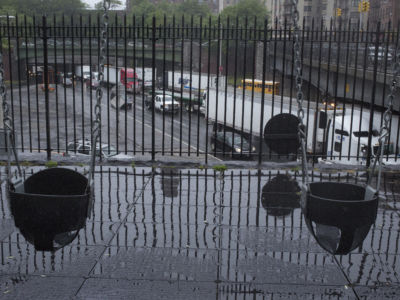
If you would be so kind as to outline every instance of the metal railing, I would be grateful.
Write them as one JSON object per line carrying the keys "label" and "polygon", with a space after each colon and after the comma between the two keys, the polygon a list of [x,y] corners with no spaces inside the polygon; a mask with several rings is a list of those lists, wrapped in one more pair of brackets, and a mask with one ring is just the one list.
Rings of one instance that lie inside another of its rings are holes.
{"label": "metal railing", "polygon": [[[274,117],[283,114],[295,114],[293,104],[294,87],[293,66],[293,33],[287,24],[278,29],[266,21],[261,26],[259,20],[246,20],[243,25],[238,19],[219,20],[198,18],[163,20],[154,19],[149,23],[143,17],[117,18],[110,24],[106,52],[105,81],[99,83],[96,77],[100,35],[99,18],[75,18],[17,18],[2,20],[0,27],[1,46],[5,64],[5,77],[18,147],[20,151],[46,151],[49,158],[53,152],[75,155],[89,153],[91,129],[93,121],[96,84],[101,84],[104,88],[101,141],[105,156],[121,153],[132,155],[168,156],[173,155],[202,157],[206,164],[209,159],[248,158],[260,161],[296,159],[296,153],[274,152],[264,140],[272,137],[285,149],[284,139],[289,139],[292,134],[288,121],[273,123]],[[391,28],[369,28],[365,32],[348,24],[332,25],[328,28],[312,23],[311,27],[301,32],[303,69],[303,89],[306,104],[307,148],[310,157],[369,164],[375,152],[365,149],[366,145],[375,145],[375,132],[368,132],[369,122],[373,122],[372,128],[380,128],[392,73],[391,63],[398,40],[398,31]],[[385,151],[386,158],[396,162],[399,155],[399,105],[397,101],[391,124],[389,142]],[[262,85],[262,77],[269,81]]]}

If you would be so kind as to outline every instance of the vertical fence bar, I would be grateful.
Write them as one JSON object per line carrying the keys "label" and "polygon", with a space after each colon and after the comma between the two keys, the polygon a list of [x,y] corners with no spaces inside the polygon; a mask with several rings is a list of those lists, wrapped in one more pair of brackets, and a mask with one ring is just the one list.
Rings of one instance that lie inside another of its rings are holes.
{"label": "vertical fence bar", "polygon": [[[115,15],[114,22],[114,26],[111,28],[114,28],[113,33],[115,33],[113,43],[115,62],[115,94],[114,96],[116,101],[115,102],[116,105],[115,110],[115,124],[116,130],[115,137],[116,149],[118,153],[119,151],[119,116],[120,104],[119,102],[120,98],[119,91],[121,80],[121,73],[119,68],[118,59],[118,49],[119,51],[118,44],[118,18],[116,14]],[[110,147],[108,147],[108,155],[110,152]],[[111,95],[111,100],[112,102],[113,98]],[[124,84],[125,86],[126,84],[126,80]],[[125,72],[126,74],[126,69]]]}
{"label": "vertical fence bar", "polygon": [[[68,119],[67,108],[67,93],[65,85],[63,90],[64,94],[63,96],[64,100],[64,126],[65,132],[64,130],[65,138],[65,149],[67,156],[68,154],[68,124],[67,117]],[[65,18],[63,14],[62,17],[62,39],[63,49],[62,53],[63,57],[63,83],[65,82],[67,73],[66,62],[66,53],[65,48],[66,50],[65,38],[66,34],[65,29],[66,29],[65,24]],[[72,82],[72,86],[74,84],[74,80],[75,79],[71,78]]]}
{"label": "vertical fence bar", "polygon": [[[399,43],[400,27],[400,20],[397,25],[397,30],[395,35],[396,37],[396,49],[400,48],[399,47]],[[400,132],[400,122],[398,122],[396,138],[396,142],[395,145],[397,145],[399,144]],[[399,147],[396,147],[395,154],[395,161],[397,162],[399,154]],[[391,139],[390,130],[389,132],[388,143],[390,143]],[[391,129],[391,126],[390,127]]]}
{"label": "vertical fence bar", "polygon": [[353,88],[351,104],[351,111],[350,124],[349,141],[348,160],[350,160],[351,154],[351,148],[353,136],[353,122],[354,116],[355,96],[356,90],[358,63],[359,50],[360,38],[360,23],[358,22],[356,30],[357,31],[356,38],[355,36],[356,43],[354,63],[353,84]]}
{"label": "vertical fence bar", "polygon": [[211,16],[209,17],[208,26],[208,31],[206,31],[208,34],[208,40],[207,61],[207,85],[206,90],[207,88],[206,100],[205,98],[206,104],[206,113],[205,111],[206,119],[206,127],[205,148],[205,164],[209,163],[208,162],[208,155],[209,135],[209,103],[210,95],[209,97],[210,91],[210,71],[211,65],[210,61],[211,53]]}
{"label": "vertical fence bar", "polygon": [[197,120],[197,134],[196,149],[197,147],[196,155],[199,156],[200,148],[200,108],[202,105],[204,100],[201,94],[202,90],[201,82],[202,74],[201,65],[202,67],[202,41],[203,27],[202,16],[200,16],[200,18],[199,23],[200,21],[199,30],[199,57],[198,74],[199,78],[198,83],[198,99]]}
{"label": "vertical fence bar", "polygon": [[[364,47],[364,55],[363,66],[362,85],[361,92],[362,90],[361,97],[361,105],[359,117],[360,119],[358,126],[358,131],[361,131],[362,117],[364,106],[365,85],[366,81],[367,64],[368,50],[369,52],[368,45],[368,44],[369,22],[368,24],[367,22],[367,26],[366,37]],[[356,157],[358,162],[360,157],[359,154],[360,153],[361,137],[359,136],[356,138],[358,139],[357,144],[357,153]],[[364,32],[361,32],[361,42],[363,42]],[[368,151],[367,154],[368,156]]]}
{"label": "vertical fence bar", "polygon": [[[220,16],[218,16],[218,22],[217,33],[218,37],[217,42],[217,56],[216,75],[216,82],[215,80],[216,88],[215,108],[215,119],[217,122],[218,118],[218,108],[219,88],[219,68],[221,59],[220,55],[221,39],[221,23]],[[217,152],[217,148],[215,144],[214,151],[214,156],[215,156]],[[215,26],[214,28],[214,36],[215,34]],[[225,129],[224,127],[224,131],[225,133]],[[218,127],[217,130],[218,132]]]}
{"label": "vertical fence bar", "polygon": [[[348,77],[349,57],[350,41],[351,41],[350,32],[350,22],[348,28],[347,40],[344,41],[346,46],[345,68],[344,82],[343,91],[343,100],[344,98],[343,105],[343,109],[341,127],[341,131],[343,134],[344,126],[344,117],[345,115],[347,98],[346,99],[347,93],[347,85],[348,85],[347,81]],[[342,148],[339,155],[339,160],[342,160]],[[346,40],[346,27],[345,29],[344,36]],[[342,135],[341,138],[342,140]]]}
{"label": "vertical fence bar", "polygon": [[[136,30],[136,20],[135,15],[133,15],[132,20],[133,35],[132,39],[133,49],[133,67],[135,74],[135,82],[133,86],[133,138],[133,153],[135,156],[136,152],[136,106],[137,94],[136,96],[137,90],[137,85],[139,81],[138,82],[137,74],[137,70],[136,59],[137,61],[136,54],[136,39],[137,35]],[[144,109],[143,106],[142,109]]]}
{"label": "vertical fence bar", "polygon": [[[7,13],[7,32],[8,52],[9,65],[10,83],[10,90],[9,95],[10,93],[11,106],[12,126],[14,130],[14,134],[15,132],[15,124],[14,105],[14,101],[13,82],[13,77],[12,58],[11,53],[12,55],[11,47],[12,49],[11,35],[10,28],[11,30],[10,21],[10,17]],[[39,123],[38,125],[38,132],[39,130]]]}
{"label": "vertical fence bar", "polygon": [[[175,34],[176,30],[175,27],[176,25],[175,16],[173,16],[172,23],[172,68],[171,75],[172,73],[171,79],[168,74],[167,83],[167,87],[169,87],[169,81],[171,80],[172,97],[174,100],[175,94],[174,95],[175,90],[174,86],[175,80]],[[172,115],[171,126],[171,137],[170,141],[171,145],[170,149],[171,151],[171,155],[175,154],[174,153],[173,145],[174,137],[174,114]],[[164,73],[164,78],[166,77]]]}
{"label": "vertical fence bar", "polygon": [[184,15],[182,15],[181,24],[181,31],[178,30],[178,35],[181,34],[181,62],[180,75],[181,73],[180,82],[180,93],[181,103],[180,108],[179,137],[179,156],[182,156],[182,134],[183,136],[182,127],[183,107],[182,107],[184,103],[183,100],[183,96],[184,82],[183,78],[184,64],[184,29],[185,25],[184,20]]}
{"label": "vertical fence bar", "polygon": [[56,105],[55,109],[56,117],[56,135],[57,151],[59,154],[60,150],[60,142],[59,119],[60,121],[59,112],[59,108],[58,87],[58,80],[57,53],[57,41],[56,36],[57,38],[56,25],[56,18],[54,14],[53,17],[53,37],[54,47],[53,51],[54,57],[54,73],[55,93],[55,98]]}
{"label": "vertical fence bar", "polygon": [[[26,80],[27,80],[26,84],[27,88],[26,87],[27,92],[28,118],[28,123],[29,143],[29,149],[31,153],[33,149],[32,146],[32,134],[31,113],[31,108],[30,87],[30,74],[28,62],[27,61],[26,66]],[[28,32],[27,23],[27,19],[25,14],[24,18],[25,40],[25,55],[28,61],[28,35],[27,30]]]}
{"label": "vertical fence bar", "polygon": [[[153,16],[152,21],[152,36],[151,41],[152,39],[152,93],[153,97],[152,114],[152,134],[151,132],[152,140],[152,149],[151,154],[153,162],[155,159],[155,106],[154,102],[155,96],[155,69],[156,71],[155,64],[155,57],[156,37],[156,21],[155,16]],[[143,85],[145,80],[144,76],[144,72],[143,74]]]}
{"label": "vertical fence bar", "polygon": [[191,126],[192,120],[191,116],[192,112],[192,82],[193,62],[193,36],[194,32],[193,21],[193,15],[191,16],[190,29],[190,47],[189,68],[189,102],[187,111],[188,111],[189,122],[188,135],[188,156],[190,156],[191,152],[190,150],[191,146]]}
{"label": "vertical fence bar", "polygon": [[[225,26],[225,30],[223,25],[222,30],[222,43],[225,44],[225,80],[224,85],[225,83],[224,92],[225,95],[224,100],[224,117],[223,115],[224,121],[224,127],[223,148],[223,155],[225,155],[225,151],[226,137],[227,106],[227,100],[228,96],[227,91],[227,85],[228,61],[228,57],[229,39],[226,34],[230,24],[229,16],[228,15],[227,20]],[[232,135],[231,153],[230,154],[232,158],[233,154],[234,148],[233,143],[234,139]],[[222,49],[221,52],[221,67],[220,69],[222,70]],[[221,71],[221,78],[220,82],[223,83],[222,75]]]}
{"label": "vertical fence bar", "polygon": [[[328,46],[327,68],[327,73],[325,93],[324,92],[325,97],[324,101],[325,103],[324,108],[326,112],[327,112],[329,97],[329,82],[330,78],[331,54],[332,38],[333,32],[333,21],[331,18],[330,23],[330,29],[328,30],[327,28],[326,33],[329,37]],[[327,130],[325,126],[323,135],[325,136]],[[330,159],[331,158],[332,160],[333,155],[333,151],[331,151]],[[328,145],[329,142],[327,138],[326,143]],[[327,145],[327,150],[329,147]]]}
{"label": "vertical fence bar", "polygon": [[[92,75],[94,71],[92,67],[92,27],[91,16],[90,14],[88,20],[89,32],[88,37],[89,65],[89,69],[90,73],[89,82],[88,81],[89,86],[86,86],[87,91],[89,94],[89,100],[90,130],[90,139],[92,142],[93,138],[92,134],[93,118],[93,98],[92,93],[93,79],[100,84],[98,80],[97,75],[94,79]],[[99,55],[99,53],[96,54]]]}
{"label": "vertical fence bar", "polygon": [[[232,122],[233,126],[233,130],[235,133],[236,127],[236,111],[237,91],[237,76],[238,52],[238,48],[239,28],[238,30],[239,24],[239,18],[240,17],[236,16],[235,28],[232,33],[235,33],[234,39],[235,43],[235,49],[234,70],[234,79],[233,100],[233,118]],[[251,149],[249,149],[250,154],[252,153]],[[227,86],[227,82],[226,80],[226,84]],[[242,100],[242,104],[243,106],[243,102]]]}
{"label": "vertical fence bar", "polygon": [[[388,24],[385,32],[385,30],[384,29],[382,42],[385,43],[385,53],[383,70],[384,78],[382,92],[382,98],[381,107],[385,107],[385,102],[387,83],[387,73],[388,61],[389,47],[390,37],[391,23],[390,20]],[[382,109],[379,127],[381,127],[383,123],[383,116],[384,112]],[[390,136],[392,122],[392,118],[389,127],[389,131],[388,136]],[[387,151],[386,159],[388,160],[389,158],[389,151]],[[386,36],[385,37],[385,33],[386,31]],[[386,44],[385,42],[386,39]]]}
{"label": "vertical fence bar", "polygon": [[[145,28],[144,15],[142,15],[141,33],[141,37],[142,51],[141,50],[142,58],[142,79],[141,83],[142,101],[142,155],[144,155],[145,147],[145,134],[144,130],[145,126],[145,118],[144,114],[145,104],[145,100],[144,79],[144,65],[145,49],[144,45],[145,37],[144,39],[145,32]],[[151,105],[154,106],[154,95],[151,95]]]}
{"label": "vertical fence bar", "polygon": [[[253,123],[254,109],[255,83],[256,63],[256,50],[257,46],[256,37],[257,22],[257,18],[255,15],[254,19],[253,38],[253,50],[252,57],[253,55],[252,68],[252,84],[251,95],[251,99],[250,126],[250,131],[249,144],[250,150],[253,146]],[[251,38],[251,34],[250,32],[250,36]]]}
{"label": "vertical fence bar", "polygon": [[[83,142],[85,139],[85,127],[84,116],[85,118],[84,107],[85,103],[84,102],[84,85],[85,77],[84,79],[83,59],[83,32],[82,15],[80,15],[79,18],[79,27],[80,55],[80,62],[81,84],[81,127],[82,125],[81,134]],[[95,144],[91,146],[95,147]]]}
{"label": "vertical fence bar", "polygon": [[[165,79],[166,65],[166,31],[167,27],[166,20],[166,16],[164,13],[163,22],[163,38],[162,36],[163,44],[163,57],[162,74],[162,78]],[[163,156],[165,152],[164,148],[165,146],[165,111],[163,110],[162,131],[162,147],[161,152]],[[165,107],[165,80],[163,80],[163,107]],[[172,111],[171,115],[175,114],[174,113],[174,102],[172,98]],[[161,29],[160,31],[160,36],[161,34]]]}
{"label": "vertical fence bar", "polygon": [[74,29],[73,16],[71,14],[70,21],[70,31],[69,29],[71,40],[70,38],[71,44],[71,52],[72,66],[73,80],[72,91],[73,111],[73,129],[74,151],[76,154],[76,145],[75,141],[77,140],[77,135],[76,130],[77,132],[76,125],[76,101],[75,92],[76,80],[75,65],[75,61],[74,34],[75,36]]}
{"label": "vertical fence bar", "polygon": [[369,121],[369,127],[368,144],[367,163],[367,167],[371,166],[370,165],[372,156],[375,154],[372,148],[373,125],[374,121],[375,101],[375,97],[377,82],[377,78],[378,58],[380,42],[380,22],[377,23],[377,24],[375,36],[375,49],[374,58],[375,60],[373,72],[373,82],[371,96],[370,112]]}
{"label": "vertical fence bar", "polygon": [[45,108],[46,130],[46,136],[47,150],[46,148],[47,156],[47,160],[51,160],[51,152],[50,129],[49,106],[49,79],[48,60],[47,37],[47,29],[46,16],[42,16],[42,32],[43,48],[44,70],[44,80],[45,102]]}
{"label": "vertical fence bar", "polygon": [[[265,94],[265,90],[266,70],[267,48],[267,38],[268,22],[266,18],[264,22],[263,43],[263,51],[262,72],[262,77],[261,104],[260,121],[259,136],[260,134],[259,145],[259,149],[258,164],[260,165],[262,162],[262,153],[263,137],[262,139],[263,133],[263,124],[264,116]],[[273,86],[273,90],[272,88],[273,94],[275,91],[275,86]],[[251,152],[251,148],[249,148],[250,154]],[[285,36],[285,41],[286,39],[286,34]],[[282,101],[283,103],[283,98]]]}
{"label": "vertical fence bar", "polygon": [[339,34],[335,35],[335,40],[337,35],[339,40],[335,41],[336,49],[337,53],[336,54],[336,72],[334,90],[334,104],[333,119],[332,134],[331,145],[331,149],[335,150],[335,152],[339,152],[339,157],[341,157],[343,143],[342,142],[343,137],[344,136],[340,135],[340,142],[339,140],[340,147],[339,151],[336,151],[336,147],[333,146],[336,145],[335,139],[336,119],[336,112],[338,93],[338,83],[339,79],[340,63],[341,36],[342,30],[342,22],[340,22],[339,25],[339,32],[337,32],[335,27],[335,32]]}
{"label": "vertical fence bar", "polygon": [[[126,155],[128,151],[128,142],[127,144],[128,136],[128,126],[127,122],[128,104],[128,99],[127,90],[128,86],[127,81],[127,71],[126,71],[124,81],[125,79],[124,96],[124,102],[125,106],[124,113],[124,146],[125,150],[124,151]],[[124,66],[125,70],[127,70],[127,59],[128,61],[127,54],[127,42],[128,38],[127,33],[127,23],[126,14],[124,14],[123,21],[123,28],[124,58]],[[134,69],[133,68],[132,78],[129,80],[134,80],[133,85],[129,85],[129,88],[132,89],[136,82],[135,78],[135,74],[136,70]]]}
{"label": "vertical fence bar", "polygon": [[20,47],[19,42],[20,38],[19,33],[19,22],[18,15],[16,15],[15,18],[16,38],[17,58],[17,71],[18,85],[19,107],[20,128],[20,133],[21,149],[23,153],[24,151],[24,133],[22,107],[22,97],[21,84],[22,86],[21,79],[21,75],[20,54]]}
{"label": "vertical fence bar", "polygon": [[[241,117],[241,132],[244,132],[244,117],[245,107],[246,85],[246,80],[245,82],[246,76],[247,55],[247,47],[248,27],[248,18],[246,15],[245,19],[244,34],[244,48],[243,59],[242,84],[241,82],[242,90],[242,103],[241,108],[242,106]],[[241,149],[243,146],[243,136],[241,136]],[[241,37],[242,39],[242,35],[241,33]]]}
{"label": "vertical fence bar", "polygon": [[[276,59],[273,59],[272,81],[273,89],[271,104],[271,113],[270,117],[272,118],[274,117],[275,99],[275,86],[277,82],[276,81]],[[278,24],[277,19],[275,19],[275,30],[274,30],[270,32],[274,35],[270,38],[273,42],[273,57],[275,58],[277,54],[278,32],[278,28],[277,30]],[[293,66],[295,65],[294,60],[294,53],[293,51],[292,60],[292,75],[293,73]],[[268,148],[269,155],[268,159],[271,159],[272,155],[272,151]],[[290,104],[290,112],[292,107],[291,102]],[[285,23],[286,25],[286,21],[285,19]]]}

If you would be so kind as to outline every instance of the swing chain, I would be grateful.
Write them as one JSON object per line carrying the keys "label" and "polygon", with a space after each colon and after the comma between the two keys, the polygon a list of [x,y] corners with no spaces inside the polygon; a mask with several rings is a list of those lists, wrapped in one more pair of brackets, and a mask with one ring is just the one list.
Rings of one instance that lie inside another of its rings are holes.
{"label": "swing chain", "polygon": [[[88,188],[92,185],[94,174],[95,161],[96,153],[96,146],[101,134],[101,101],[103,96],[103,92],[100,83],[96,89],[96,103],[94,108],[95,114],[95,118],[93,122],[92,134],[91,151],[91,157],[89,175],[89,179]],[[109,20],[108,11],[110,7],[110,0],[103,0],[103,7],[104,11],[102,17],[102,25],[103,25],[100,37],[99,69],[98,76],[99,82],[102,82],[104,77],[104,67],[106,56],[106,49],[108,28],[108,24]]]}
{"label": "swing chain", "polygon": [[369,185],[375,172],[376,167],[378,163],[378,167],[377,190],[379,190],[381,178],[382,168],[382,162],[384,153],[384,149],[388,139],[389,134],[390,122],[392,117],[393,103],[394,96],[397,89],[397,81],[400,74],[400,57],[399,40],[395,51],[396,55],[394,57],[392,81],[390,87],[390,91],[388,97],[387,96],[388,101],[387,108],[383,115],[383,123],[380,129],[379,136],[379,145],[371,172],[368,181]]}
{"label": "swing chain", "polygon": [[297,8],[298,0],[292,0],[292,16],[294,39],[294,53],[295,59],[294,63],[295,71],[295,80],[297,91],[297,103],[298,107],[297,114],[299,122],[298,127],[298,136],[301,144],[302,160],[302,177],[303,183],[308,181],[308,173],[306,153],[306,136],[304,122],[304,115],[303,102],[304,96],[302,90],[302,69],[301,50],[300,39],[299,16],[299,12]]}
{"label": "swing chain", "polygon": [[3,116],[3,122],[4,128],[7,147],[7,158],[8,156],[7,165],[7,170],[8,182],[10,185],[12,175],[11,174],[11,162],[10,155],[11,155],[10,151],[13,151],[17,167],[19,176],[21,177],[21,171],[18,159],[18,157],[15,145],[14,132],[13,125],[12,127],[13,122],[12,118],[9,113],[9,106],[7,102],[6,95],[7,97],[6,89],[4,81],[4,68],[2,51],[2,47],[0,45],[0,96],[2,100]]}

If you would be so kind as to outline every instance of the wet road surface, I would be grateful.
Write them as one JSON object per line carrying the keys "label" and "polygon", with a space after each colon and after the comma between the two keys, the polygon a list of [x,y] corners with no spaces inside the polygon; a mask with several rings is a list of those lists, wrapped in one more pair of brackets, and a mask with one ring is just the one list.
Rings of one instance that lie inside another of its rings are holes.
{"label": "wet road surface", "polygon": [[[36,251],[27,233],[15,227],[3,184],[0,210],[0,299],[11,299],[279,299],[398,299],[400,292],[400,216],[398,203],[400,174],[385,174],[380,195],[385,198],[380,201],[376,221],[362,245],[348,255],[336,256],[329,254],[318,245],[307,229],[300,207],[299,190],[297,182],[301,179],[290,171],[264,171],[260,174],[255,170],[227,170],[223,176],[211,170],[163,169],[101,167],[95,175],[95,198],[91,216],[75,238],[53,252]],[[351,182],[363,180],[362,174],[352,173],[343,175],[332,174],[330,179]],[[314,174],[313,180],[320,181],[327,174]]]}

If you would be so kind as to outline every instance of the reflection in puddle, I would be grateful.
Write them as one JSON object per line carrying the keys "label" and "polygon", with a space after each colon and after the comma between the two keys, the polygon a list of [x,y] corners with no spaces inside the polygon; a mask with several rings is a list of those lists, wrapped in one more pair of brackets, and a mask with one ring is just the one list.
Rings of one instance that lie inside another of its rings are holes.
{"label": "reflection in puddle", "polygon": [[[95,177],[95,201],[92,208],[92,219],[81,221],[86,225],[77,233],[79,226],[65,232],[51,232],[48,238],[40,237],[44,232],[38,232],[20,221],[26,219],[26,214],[15,214],[15,224],[20,228],[1,240],[0,259],[6,263],[0,265],[0,272],[12,273],[61,272],[79,269],[80,274],[89,274],[91,269],[95,275],[145,280],[218,280],[229,283],[242,282],[247,284],[256,283],[330,284],[344,286],[343,275],[336,261],[314,241],[305,223],[299,204],[299,179],[293,171],[284,174],[274,171],[261,173],[255,170],[227,170],[222,177],[211,170],[160,169],[155,172],[146,168],[130,168],[102,167]],[[381,272],[398,269],[398,260],[394,259],[399,254],[398,241],[400,237],[398,211],[380,209],[378,213],[378,221],[357,251],[341,258],[340,263],[348,276],[358,282],[367,283],[380,281],[377,262],[370,256],[380,252],[388,256],[380,258],[386,263]],[[323,236],[338,237],[339,232],[335,229],[320,226],[317,231],[326,247],[338,247],[329,240]],[[53,253],[38,254],[28,242],[36,245],[35,241],[43,241],[42,248],[57,248],[70,242],[70,245]],[[0,219],[9,220],[13,217],[3,196],[0,202]],[[339,177],[329,177],[333,181],[355,182],[361,180],[357,173]],[[313,176],[315,182],[323,179],[319,176]]]}
{"label": "reflection in puddle", "polygon": [[263,186],[261,199],[262,205],[267,211],[269,215],[276,216],[284,216],[288,215],[296,208],[300,208],[300,196],[298,193],[300,190],[298,183],[288,175],[283,174],[279,174],[269,181]]}
{"label": "reflection in puddle", "polygon": [[172,169],[162,169],[161,172],[161,188],[165,197],[173,198],[178,196],[178,190],[181,179],[180,178],[180,173],[179,169],[174,168]]}

